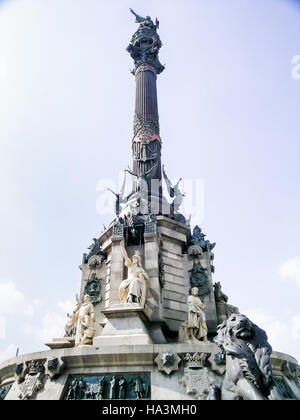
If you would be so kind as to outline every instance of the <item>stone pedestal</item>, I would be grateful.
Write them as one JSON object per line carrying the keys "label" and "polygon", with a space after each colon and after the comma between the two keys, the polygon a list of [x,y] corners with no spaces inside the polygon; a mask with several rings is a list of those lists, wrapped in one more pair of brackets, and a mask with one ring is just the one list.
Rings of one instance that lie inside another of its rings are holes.
{"label": "stone pedestal", "polygon": [[54,349],[67,348],[74,347],[75,343],[75,337],[64,337],[62,338],[55,338],[51,341],[53,342],[45,343],[46,347],[47,345],[50,349]]}
{"label": "stone pedestal", "polygon": [[106,316],[107,321],[103,330],[101,336],[95,337],[93,343],[94,347],[99,347],[109,345],[138,345],[151,344],[152,342],[146,326],[147,320],[143,312],[144,308],[135,303],[127,304],[115,304],[102,312]]}

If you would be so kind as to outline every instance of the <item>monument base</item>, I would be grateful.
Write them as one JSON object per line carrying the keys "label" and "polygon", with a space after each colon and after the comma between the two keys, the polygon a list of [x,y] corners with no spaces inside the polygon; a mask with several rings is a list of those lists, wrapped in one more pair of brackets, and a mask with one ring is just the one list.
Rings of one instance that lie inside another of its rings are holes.
{"label": "monument base", "polygon": [[101,335],[93,339],[93,346],[97,347],[109,345],[138,345],[151,344],[153,343],[149,335],[146,325],[147,320],[143,311],[145,309],[136,303],[129,303],[125,304],[116,304],[101,312],[106,316],[107,320]]}

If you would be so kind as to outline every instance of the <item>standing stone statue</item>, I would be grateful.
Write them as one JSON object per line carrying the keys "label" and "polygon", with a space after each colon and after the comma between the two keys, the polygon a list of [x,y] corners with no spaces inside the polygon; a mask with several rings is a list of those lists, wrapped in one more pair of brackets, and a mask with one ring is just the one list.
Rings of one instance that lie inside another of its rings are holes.
{"label": "standing stone statue", "polygon": [[150,28],[155,30],[158,29],[159,25],[159,22],[157,18],[156,19],[155,25],[150,17],[150,16],[143,17],[134,12],[134,10],[130,8],[131,13],[136,17],[136,23],[141,23],[146,26],[149,26]]}
{"label": "standing stone statue", "polygon": [[181,324],[179,331],[179,342],[192,343],[198,343],[200,340],[207,341],[207,329],[205,313],[205,309],[204,305],[201,300],[198,296],[198,287],[193,287],[190,294],[187,299],[188,309],[188,320]]}
{"label": "standing stone statue", "polygon": [[122,281],[119,288],[120,302],[123,303],[139,303],[142,308],[145,304],[146,294],[146,281],[149,281],[149,278],[142,266],[140,253],[137,250],[131,259],[128,257],[123,240],[121,243],[121,248],[126,265],[128,269],[128,278]]}
{"label": "standing stone statue", "polygon": [[91,302],[91,298],[88,294],[84,295],[84,296],[82,305],[79,308],[76,315],[77,319],[76,333],[75,342],[75,347],[82,345],[91,345],[92,343],[95,332],[94,323],[96,318],[93,304]]}
{"label": "standing stone statue", "polygon": [[207,341],[207,328],[205,314],[205,309],[204,305],[201,300],[198,296],[198,288],[194,286],[191,290],[191,295],[189,295],[187,300],[188,308],[188,326],[189,334],[192,342],[196,342],[201,339],[203,339],[203,341]]}

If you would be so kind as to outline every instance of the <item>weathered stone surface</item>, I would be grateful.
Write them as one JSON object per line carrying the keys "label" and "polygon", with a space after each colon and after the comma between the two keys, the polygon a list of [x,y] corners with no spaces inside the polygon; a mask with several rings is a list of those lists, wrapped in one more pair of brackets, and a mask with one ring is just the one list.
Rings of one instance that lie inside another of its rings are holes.
{"label": "weathered stone surface", "polygon": [[[196,394],[186,394],[186,387],[180,384],[183,374],[184,365],[179,364],[179,370],[173,372],[170,376],[157,370],[157,366],[153,359],[160,353],[177,353],[181,358],[188,354],[203,353],[210,354],[207,367],[212,379],[220,384],[222,377],[211,370],[210,360],[219,352],[218,346],[211,342],[196,344],[172,344],[122,345],[92,346],[75,348],[51,350],[24,355],[10,359],[0,364],[0,375],[3,383],[14,381],[14,366],[18,363],[24,363],[33,359],[45,360],[54,357],[63,357],[68,367],[59,378],[51,381],[45,377],[44,388],[37,393],[36,399],[54,400],[61,397],[69,374],[108,374],[124,372],[151,372],[151,399],[166,400],[196,400]],[[281,368],[286,361],[298,364],[295,359],[282,353],[274,352],[271,356],[271,362],[275,374],[284,377]],[[17,399],[18,382],[14,382],[12,387],[5,399]],[[294,384],[296,397],[300,399],[300,391]],[[290,385],[291,381],[287,379]]]}
{"label": "weathered stone surface", "polygon": [[164,290],[170,291],[173,292],[187,296],[188,290],[188,289],[185,285],[179,284],[172,282],[172,278],[169,278],[169,280],[166,279]]}
{"label": "weathered stone surface", "polygon": [[185,303],[180,303],[176,301],[165,299],[164,300],[164,307],[168,309],[172,309],[180,311],[185,313],[186,311],[187,313],[187,304]]}
{"label": "weathered stone surface", "polygon": [[159,353],[155,358],[154,360],[157,364],[159,372],[160,371],[162,371],[169,375],[174,371],[178,370],[178,366],[181,361],[181,359],[175,352],[174,354],[170,352],[162,352],[164,353]]}
{"label": "weathered stone surface", "polygon": [[75,337],[65,337],[63,338],[55,338],[51,341],[53,342],[45,343],[46,347],[47,346],[51,349],[56,349],[65,348],[74,347],[75,339]]}
{"label": "weathered stone surface", "polygon": [[143,313],[144,308],[137,304],[120,304],[114,305],[102,312],[107,317],[107,321],[102,332],[101,336],[95,337],[94,340],[94,346],[119,345],[124,343],[129,344],[150,344],[152,342],[145,324],[146,319]]}
{"label": "weathered stone surface", "polygon": [[163,292],[163,298],[174,302],[175,303],[177,302],[186,304],[186,294],[178,293],[177,292],[164,289]]}

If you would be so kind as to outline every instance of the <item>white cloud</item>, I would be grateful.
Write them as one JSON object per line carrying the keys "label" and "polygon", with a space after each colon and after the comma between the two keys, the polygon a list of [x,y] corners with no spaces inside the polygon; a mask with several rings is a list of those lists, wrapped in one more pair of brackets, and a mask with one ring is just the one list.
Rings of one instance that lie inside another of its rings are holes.
{"label": "white cloud", "polygon": [[[23,315],[33,318],[30,323],[25,321],[22,328],[19,322],[19,328],[28,335],[32,336],[32,338],[40,342],[44,343],[58,337],[63,337],[64,333],[64,326],[67,321],[66,314],[73,311],[74,304],[69,300],[62,301],[57,303],[58,308],[63,312],[63,316],[59,310],[53,312],[46,307],[44,302],[38,299],[29,300],[24,295],[17,287],[13,281],[0,281],[0,339],[7,339],[7,334],[12,326],[7,324],[6,315],[12,316],[15,315],[19,318]],[[4,359],[9,357],[7,353],[15,353],[16,348],[11,345],[1,353]],[[13,317],[10,321],[14,323]]]}
{"label": "white cloud", "polygon": [[275,350],[279,350],[281,346],[283,341],[289,340],[291,337],[291,329],[286,323],[281,320],[276,318],[272,315],[266,313],[260,308],[253,308],[248,310],[244,313],[250,320],[266,331],[268,338],[269,342]]}
{"label": "white cloud", "polygon": [[17,348],[18,347],[14,344],[9,344],[5,350],[1,351],[0,352],[0,363],[8,359],[16,356]]}
{"label": "white cloud", "polygon": [[7,77],[7,63],[6,56],[0,56],[0,81],[5,81]]}
{"label": "white cloud", "polygon": [[34,312],[34,310],[33,305],[29,304],[24,308],[24,314],[28,316],[33,316]]}
{"label": "white cloud", "polygon": [[66,323],[66,317],[59,314],[55,312],[46,312],[42,318],[42,325],[38,324],[33,325],[26,323],[24,326],[24,332],[32,336],[39,341],[43,343],[47,342],[52,341],[53,338],[58,338],[63,337],[64,333],[64,326]]}
{"label": "white cloud", "polygon": [[6,337],[6,321],[5,317],[0,314],[0,340],[4,340]]}
{"label": "white cloud", "polygon": [[292,335],[294,339],[300,339],[300,315],[299,315],[292,317]]}
{"label": "white cloud", "polygon": [[267,313],[261,308],[249,308],[242,312],[252,321],[267,332],[268,340],[274,351],[286,353],[296,358],[299,358],[300,352],[299,340],[300,336],[300,315],[294,315],[291,319],[283,320],[280,318],[280,314],[277,316]]}
{"label": "white cloud", "polygon": [[31,317],[35,314],[35,310],[39,308],[43,305],[43,301],[36,299],[31,301],[25,297],[23,293],[19,290],[14,282],[9,280],[10,281],[0,281],[0,314],[8,314],[6,315],[20,314],[20,313]]}
{"label": "white cloud", "polygon": [[43,305],[44,303],[42,300],[38,299],[34,299],[32,302],[34,306],[39,307]]}
{"label": "white cloud", "polygon": [[12,281],[6,282],[0,282],[0,312],[3,314],[12,314],[19,311],[22,306],[22,309],[26,298],[24,296],[20,291],[18,291],[15,285]]}
{"label": "white cloud", "polygon": [[283,279],[289,279],[295,281],[298,285],[300,288],[300,257],[298,256],[289,259],[283,263],[280,267],[280,274]]}
{"label": "white cloud", "polygon": [[65,313],[63,314],[72,313],[74,309],[74,302],[73,302],[70,300],[64,300],[66,301],[58,302],[57,306]]}
{"label": "white cloud", "polygon": [[72,313],[74,309],[74,302],[68,300],[57,302],[56,306],[57,310],[45,305],[45,303],[39,300],[33,300],[31,304],[27,306],[26,311],[27,315],[32,315],[32,310],[37,310],[35,315],[30,322],[25,321],[23,325],[23,332],[37,341],[41,343],[51,342],[53,338],[62,338],[65,332],[64,327],[68,321],[67,317],[67,313]]}
{"label": "white cloud", "polygon": [[43,319],[43,323],[42,334],[43,340],[48,341],[53,339],[54,338],[62,337],[64,333],[64,326],[66,322],[65,316],[63,316],[54,312],[48,312],[50,313],[46,313]]}

